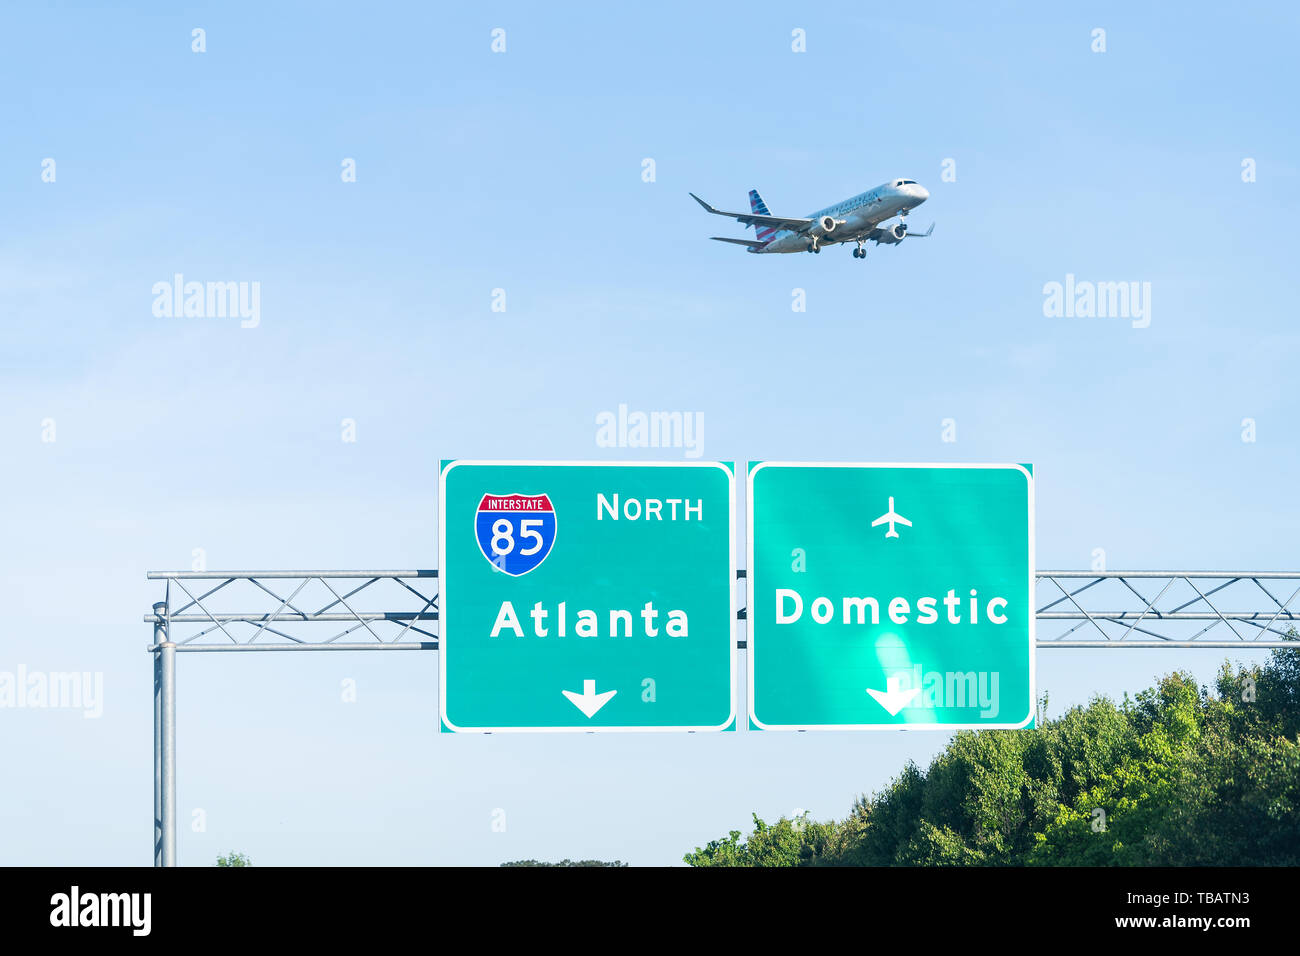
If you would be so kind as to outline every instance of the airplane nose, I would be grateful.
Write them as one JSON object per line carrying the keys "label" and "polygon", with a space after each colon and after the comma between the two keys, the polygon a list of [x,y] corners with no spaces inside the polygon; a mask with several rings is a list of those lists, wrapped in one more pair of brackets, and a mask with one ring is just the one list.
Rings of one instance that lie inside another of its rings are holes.
{"label": "airplane nose", "polygon": [[923,202],[929,198],[929,191],[919,184],[914,187],[918,203]]}

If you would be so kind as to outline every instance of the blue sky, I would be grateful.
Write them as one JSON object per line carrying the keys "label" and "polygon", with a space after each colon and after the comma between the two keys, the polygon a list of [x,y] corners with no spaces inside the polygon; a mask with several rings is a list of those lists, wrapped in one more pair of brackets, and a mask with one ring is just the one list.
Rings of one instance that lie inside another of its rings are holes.
{"label": "blue sky", "polygon": [[[595,415],[619,407],[702,412],[706,459],[1025,461],[1035,464],[1039,567],[1086,568],[1100,546],[1112,568],[1293,568],[1298,510],[1292,226],[1299,211],[1294,112],[1296,13],[1287,3],[1136,8],[1131,4],[822,4],[484,6],[279,4],[141,5],[132,13],[70,3],[3,13],[0,158],[0,424],[4,439],[1,669],[103,671],[105,713],[0,710],[0,740],[13,783],[0,794],[0,863],[149,863],[151,831],[151,670],[141,613],[162,596],[145,571],[189,567],[192,548],[205,548],[209,567],[427,567],[435,564],[438,458],[643,458],[645,451],[598,448]],[[944,745],[943,735],[439,736],[434,655],[193,655],[179,662],[181,862],[202,865],[234,846],[261,863],[494,863],[517,858],[597,857],[663,864],[733,827],[803,808],[827,819]],[[756,186],[774,213],[800,215],[898,176],[918,179],[932,192],[912,224],[938,223],[933,238],[852,258],[843,246],[817,256],[751,257],[707,238],[741,229],[703,214],[686,192],[735,209]],[[1043,652],[1037,681],[1060,706],[1139,689],[1176,667],[1210,680],[1224,651]],[[261,322],[155,317],[151,287],[179,272],[192,279],[261,282]],[[1151,321],[1043,317],[1043,285],[1078,279],[1151,282]],[[357,681],[357,704],[339,703],[341,679]],[[358,441],[340,442],[341,419],[356,419]],[[193,807],[207,811],[206,832],[186,827]],[[341,182],[340,162],[356,159],[357,182]],[[206,53],[191,52],[192,28],[206,30]],[[943,419],[956,419],[958,441],[941,442]],[[506,29],[506,53],[490,52],[495,27]],[[807,53],[791,52],[793,29],[806,30]],[[793,288],[806,290],[807,312],[791,311]],[[1257,161],[1257,182],[1241,181],[1244,158]],[[1256,420],[1257,441],[1242,442],[1242,419]],[[1106,53],[1091,52],[1096,27],[1106,29]]]}

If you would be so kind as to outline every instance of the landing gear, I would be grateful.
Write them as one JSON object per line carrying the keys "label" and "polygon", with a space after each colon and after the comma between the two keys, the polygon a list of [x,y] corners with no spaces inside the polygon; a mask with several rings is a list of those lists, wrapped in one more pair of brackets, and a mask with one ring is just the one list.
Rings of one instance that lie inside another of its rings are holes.
{"label": "landing gear", "polygon": [[819,254],[821,250],[819,243],[815,240],[811,240],[808,246],[808,251],[815,254]]}
{"label": "landing gear", "polygon": [[852,254],[855,258],[864,259],[866,258],[865,241],[859,241],[856,248]]}

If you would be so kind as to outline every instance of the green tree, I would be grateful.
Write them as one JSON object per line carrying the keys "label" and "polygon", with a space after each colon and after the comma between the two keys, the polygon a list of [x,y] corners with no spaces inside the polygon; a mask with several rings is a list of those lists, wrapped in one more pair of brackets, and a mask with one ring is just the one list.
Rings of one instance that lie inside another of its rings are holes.
{"label": "green tree", "polygon": [[1276,650],[1262,667],[1221,669],[1213,695],[1184,673],[1169,674],[1154,687],[1117,704],[1103,696],[1048,721],[1044,696],[1036,728],[1017,731],[960,731],[925,771],[910,763],[882,792],[858,799],[845,821],[820,824],[782,820],[770,826],[754,815],[754,832],[742,842],[740,830],[686,855],[685,862],[699,866],[892,865],[1300,865],[1300,650]]}
{"label": "green tree", "polygon": [[227,855],[219,856],[216,865],[219,867],[245,867],[253,865],[251,859],[244,853],[231,850]]}
{"label": "green tree", "polygon": [[544,862],[531,859],[502,863],[500,867],[628,867],[626,863],[619,861],[609,862],[589,859],[587,860],[573,861],[566,858],[556,863]]}
{"label": "green tree", "polygon": [[706,846],[686,855],[683,860],[693,866],[753,866],[774,867],[807,865],[813,863],[824,850],[835,825],[812,821],[806,813],[793,819],[783,817],[771,826],[753,813],[754,831],[744,843],[740,842],[741,832],[732,830],[727,839],[712,841]]}

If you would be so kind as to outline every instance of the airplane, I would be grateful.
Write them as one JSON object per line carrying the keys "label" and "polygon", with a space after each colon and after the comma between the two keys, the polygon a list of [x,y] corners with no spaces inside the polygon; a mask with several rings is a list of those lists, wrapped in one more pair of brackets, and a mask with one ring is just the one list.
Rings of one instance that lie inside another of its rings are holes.
{"label": "airplane", "polygon": [[895,512],[895,499],[891,496],[888,500],[888,511],[883,515],[873,521],[870,527],[875,527],[888,522],[888,529],[885,538],[900,538],[895,528],[895,524],[900,524],[906,527],[912,527],[912,522]]}
{"label": "airplane", "polygon": [[[929,197],[929,192],[916,181],[900,178],[881,185],[803,218],[787,218],[772,216],[757,190],[749,190],[751,214],[726,212],[712,206],[693,193],[689,193],[708,213],[729,217],[756,229],[756,238],[752,240],[726,237],[710,237],[714,240],[746,246],[749,253],[771,253],[820,252],[823,245],[855,242],[854,258],[866,259],[865,243],[872,240],[877,244],[899,244],[907,237],[921,238],[931,236],[934,227],[933,222],[925,233],[908,232],[905,216]],[[900,221],[888,227],[881,224],[896,216]]]}

